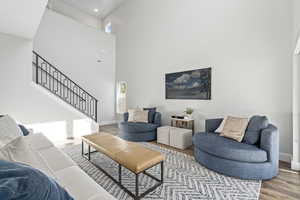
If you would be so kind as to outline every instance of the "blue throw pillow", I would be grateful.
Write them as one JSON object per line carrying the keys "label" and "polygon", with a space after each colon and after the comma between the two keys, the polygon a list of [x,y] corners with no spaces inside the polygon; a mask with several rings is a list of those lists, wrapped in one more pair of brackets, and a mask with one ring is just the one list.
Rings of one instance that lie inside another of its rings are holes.
{"label": "blue throw pillow", "polygon": [[243,142],[249,144],[253,145],[257,144],[260,140],[260,135],[262,130],[268,127],[269,122],[266,116],[252,116],[250,120],[247,127],[243,140]]}
{"label": "blue throw pillow", "polygon": [[156,111],[156,107],[152,107],[154,108],[143,108],[143,110],[147,110],[148,112],[148,121],[149,123],[153,123],[154,121]]}
{"label": "blue throw pillow", "polygon": [[26,136],[30,134],[30,133],[25,126],[24,126],[20,124],[18,125],[22,132],[24,136]]}
{"label": "blue throw pillow", "polygon": [[11,162],[0,160],[0,199],[7,200],[74,200],[63,188],[58,185],[55,180],[47,176],[40,171],[36,169],[26,165],[18,163]]}

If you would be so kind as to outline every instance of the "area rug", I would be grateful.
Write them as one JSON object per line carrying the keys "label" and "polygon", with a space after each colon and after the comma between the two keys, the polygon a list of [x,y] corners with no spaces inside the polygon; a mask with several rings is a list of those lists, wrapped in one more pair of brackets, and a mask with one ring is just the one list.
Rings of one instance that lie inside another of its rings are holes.
{"label": "area rug", "polygon": [[[153,144],[145,143],[140,143],[143,145],[151,149],[162,152],[166,156],[164,176],[164,184],[142,199],[148,200],[152,199],[159,200],[194,200],[198,199],[209,200],[258,200],[261,186],[261,181],[243,180],[219,174],[204,167],[195,161],[194,157],[183,153],[161,147]],[[117,199],[122,200],[131,200],[131,197],[109,178],[92,164],[81,156],[81,145],[72,145],[64,148],[63,151],[69,155],[81,168],[101,186]],[[103,168],[117,179],[118,175],[118,165],[112,160],[100,153],[93,153],[91,157],[93,161]],[[124,169],[122,173],[122,182],[126,187],[132,191],[134,191],[135,185],[134,175],[129,171]],[[140,175],[140,193],[146,190],[156,183],[155,181],[147,176]],[[159,178],[160,176],[160,167],[158,166],[148,170],[148,172]]]}

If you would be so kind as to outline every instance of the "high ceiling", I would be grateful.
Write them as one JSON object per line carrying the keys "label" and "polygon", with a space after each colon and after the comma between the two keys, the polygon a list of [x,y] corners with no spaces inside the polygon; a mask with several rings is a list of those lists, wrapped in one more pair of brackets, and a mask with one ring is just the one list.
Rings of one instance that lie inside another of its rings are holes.
{"label": "high ceiling", "polygon": [[[119,7],[124,0],[52,0],[55,1],[61,1],[69,5],[77,8],[84,12],[89,14],[95,16],[102,18],[107,16],[108,15],[115,9]],[[93,11],[98,8],[98,12]]]}

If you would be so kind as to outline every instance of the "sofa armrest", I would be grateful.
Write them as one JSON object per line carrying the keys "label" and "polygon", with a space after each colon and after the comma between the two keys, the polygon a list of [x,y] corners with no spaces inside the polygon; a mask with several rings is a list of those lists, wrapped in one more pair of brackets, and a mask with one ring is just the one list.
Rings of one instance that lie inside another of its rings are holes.
{"label": "sofa armrest", "polygon": [[219,118],[215,119],[209,119],[205,120],[205,131],[208,132],[215,132],[215,130],[219,127],[223,120],[223,118]]}
{"label": "sofa armrest", "polygon": [[127,112],[126,111],[123,115],[123,119],[126,123],[127,122],[129,117],[129,113]]}
{"label": "sofa armrest", "polygon": [[156,125],[161,126],[161,113],[157,112],[156,111],[154,118],[154,124],[158,124]]}
{"label": "sofa armrest", "polygon": [[260,144],[260,148],[266,151],[268,156],[268,161],[274,163],[278,164],[279,160],[279,136],[277,127],[271,124],[269,124],[269,126],[265,129],[262,130],[261,135]]}

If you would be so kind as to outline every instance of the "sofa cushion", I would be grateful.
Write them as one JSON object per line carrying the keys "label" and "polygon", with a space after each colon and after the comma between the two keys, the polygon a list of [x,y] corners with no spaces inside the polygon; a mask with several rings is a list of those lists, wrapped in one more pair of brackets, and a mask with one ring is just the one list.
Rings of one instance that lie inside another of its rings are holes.
{"label": "sofa cushion", "polygon": [[73,198],[53,179],[47,176],[40,171],[27,165],[11,162],[0,160],[0,199],[29,200],[73,200]]}
{"label": "sofa cushion", "polygon": [[244,162],[263,162],[267,161],[267,152],[261,149],[256,146],[238,142],[224,137],[219,136],[218,134],[212,133],[198,133],[193,136],[193,143],[195,147],[207,153],[223,158],[231,160],[239,161]]}
{"label": "sofa cushion", "polygon": [[156,130],[159,125],[155,124],[139,122],[121,122],[120,125],[121,130],[126,132],[135,133],[144,132],[148,132]]}
{"label": "sofa cushion", "polygon": [[94,199],[95,195],[96,196],[100,197],[97,199],[102,200],[111,200],[116,199],[112,196],[105,190],[94,181],[83,171],[78,167],[77,166],[73,166],[73,167],[66,168],[55,172],[55,174],[57,178],[58,183],[65,187],[66,190],[77,200],[85,200]]}
{"label": "sofa cushion", "polygon": [[73,160],[69,157],[63,152],[57,148],[55,147],[50,147],[52,148],[43,149],[39,151],[39,153],[43,159],[44,161],[51,170],[55,172],[56,171],[69,167],[73,166],[77,166],[76,165]]}
{"label": "sofa cushion", "polygon": [[36,134],[33,134],[26,137],[24,137],[24,141],[25,139],[27,143],[33,150],[39,150],[48,148],[53,147],[54,147],[54,144],[48,139],[47,138],[44,134],[40,133]]}
{"label": "sofa cushion", "polygon": [[260,136],[262,129],[264,129],[268,127],[269,122],[266,116],[252,116],[248,124],[248,126],[246,130],[245,135],[243,139],[243,142],[249,144],[256,144],[259,142],[260,138]]}

